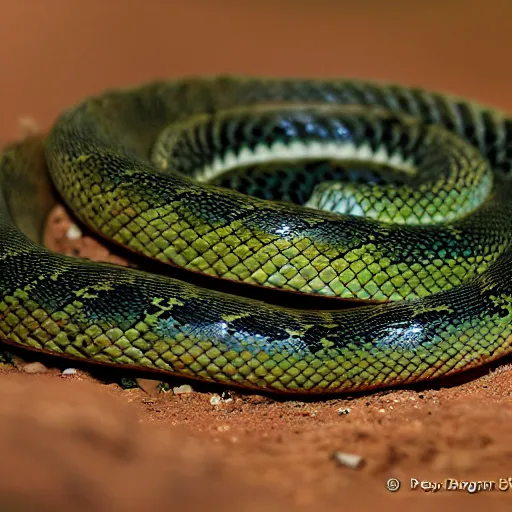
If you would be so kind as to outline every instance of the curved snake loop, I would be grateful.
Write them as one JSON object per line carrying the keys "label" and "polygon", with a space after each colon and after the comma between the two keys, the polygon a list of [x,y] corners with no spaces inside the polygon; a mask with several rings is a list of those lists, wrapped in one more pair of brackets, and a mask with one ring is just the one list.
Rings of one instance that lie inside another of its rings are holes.
{"label": "curved snake loop", "polygon": [[[323,393],[362,390],[427,380],[480,365],[510,352],[512,329],[511,192],[512,122],[499,112],[440,94],[398,86],[351,81],[217,77],[153,83],[132,89],[106,92],[63,112],[44,141],[30,140],[6,148],[0,157],[0,336],[9,343],[70,358],[146,369],[231,385],[282,392]],[[287,291],[368,302],[345,310],[329,299],[330,309],[295,309],[140,270],[76,259],[48,251],[39,243],[44,217],[50,206],[48,172],[58,191],[79,219],[100,235],[154,260],[225,280],[227,291],[235,291],[235,282]]]}

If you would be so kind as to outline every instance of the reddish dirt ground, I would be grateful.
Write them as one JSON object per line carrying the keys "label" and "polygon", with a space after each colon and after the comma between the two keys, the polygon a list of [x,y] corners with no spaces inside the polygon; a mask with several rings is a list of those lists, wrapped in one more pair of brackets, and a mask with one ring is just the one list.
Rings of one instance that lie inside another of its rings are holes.
{"label": "reddish dirt ground", "polygon": [[[205,389],[192,382],[192,393],[157,393],[153,381],[141,381],[142,389],[122,389],[107,371],[84,367],[65,376],[66,362],[16,351],[14,364],[0,364],[0,512],[195,510],[419,510],[450,510],[458,505],[467,510],[505,510],[512,497],[512,428],[512,367],[504,362],[465,382],[453,381],[421,388],[385,391],[363,396],[314,401],[288,400],[236,393],[220,397],[224,389]],[[115,2],[5,0],[0,34],[1,94],[0,141],[7,141],[35,128],[45,131],[59,112],[81,98],[104,89],[165,77],[222,72],[267,75],[349,76],[413,84],[455,93],[512,110],[510,51],[512,4],[507,0],[461,0],[406,2],[401,0],[350,2],[328,0],[260,2],[127,0],[121,5]],[[106,259],[109,252],[86,237],[69,241],[67,219],[57,210],[47,232],[47,244],[60,251]],[[492,482],[493,491],[411,490],[411,479],[444,484],[447,480]],[[335,455],[341,453],[356,455],[351,468],[339,463]],[[402,481],[398,492],[387,491],[387,481],[393,478]]]}

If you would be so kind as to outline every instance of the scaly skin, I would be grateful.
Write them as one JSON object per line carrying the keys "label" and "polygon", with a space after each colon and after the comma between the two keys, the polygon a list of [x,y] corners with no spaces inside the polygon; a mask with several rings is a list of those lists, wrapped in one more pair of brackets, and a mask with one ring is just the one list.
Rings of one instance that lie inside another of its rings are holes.
{"label": "scaly skin", "polygon": [[[216,78],[149,84],[136,89],[108,92],[63,113],[44,142],[45,157],[38,142],[30,141],[7,148],[0,158],[0,259],[0,336],[10,343],[71,358],[141,368],[231,385],[282,392],[323,393],[362,390],[421,381],[474,367],[510,352],[512,295],[510,168],[511,122],[500,113],[445,96],[400,87],[347,81]],[[268,201],[191,180],[186,174],[203,180],[218,159],[233,151],[246,158],[269,159],[264,150],[271,144],[293,161],[297,143],[330,150],[368,146],[375,155],[382,150],[397,157],[401,185],[381,183],[334,185],[327,192],[325,202],[335,213]],[[74,259],[47,251],[37,242],[46,201],[47,169],[62,197],[82,221],[106,238],[162,262],[229,280],[323,295],[384,302],[345,310],[297,310],[203,288],[183,281],[131,269]]]}

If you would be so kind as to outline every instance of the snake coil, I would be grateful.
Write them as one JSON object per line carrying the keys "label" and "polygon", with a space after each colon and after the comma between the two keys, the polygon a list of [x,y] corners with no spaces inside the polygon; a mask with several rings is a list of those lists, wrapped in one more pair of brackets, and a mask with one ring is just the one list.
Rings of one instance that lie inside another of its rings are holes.
{"label": "snake coil", "polygon": [[[512,123],[504,114],[454,98],[413,88],[353,81],[217,77],[153,83],[132,89],[109,91],[63,112],[43,142],[26,141],[6,148],[0,157],[0,337],[9,343],[66,357],[157,371],[238,386],[282,392],[321,393],[362,390],[426,380],[471,368],[510,353],[512,329],[511,193]],[[162,275],[69,257],[48,251],[39,242],[45,213],[49,207],[49,174],[53,184],[80,221],[105,238],[151,259],[226,280],[226,291],[213,290]],[[367,302],[344,310],[336,300],[330,309],[297,309],[227,292],[234,281],[262,287]]]}

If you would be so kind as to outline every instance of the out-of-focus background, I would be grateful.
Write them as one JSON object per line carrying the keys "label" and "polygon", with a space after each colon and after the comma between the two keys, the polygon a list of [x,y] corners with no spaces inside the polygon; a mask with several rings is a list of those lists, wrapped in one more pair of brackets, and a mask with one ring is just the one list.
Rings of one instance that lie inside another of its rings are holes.
{"label": "out-of-focus background", "polygon": [[123,86],[158,78],[197,74],[233,73],[242,74],[334,76],[371,78],[425,86],[464,95],[512,110],[512,2],[507,0],[196,0],[3,0],[0,21],[0,142],[19,136],[19,120],[30,116],[43,129],[48,127],[60,110],[90,94],[108,87]]}

